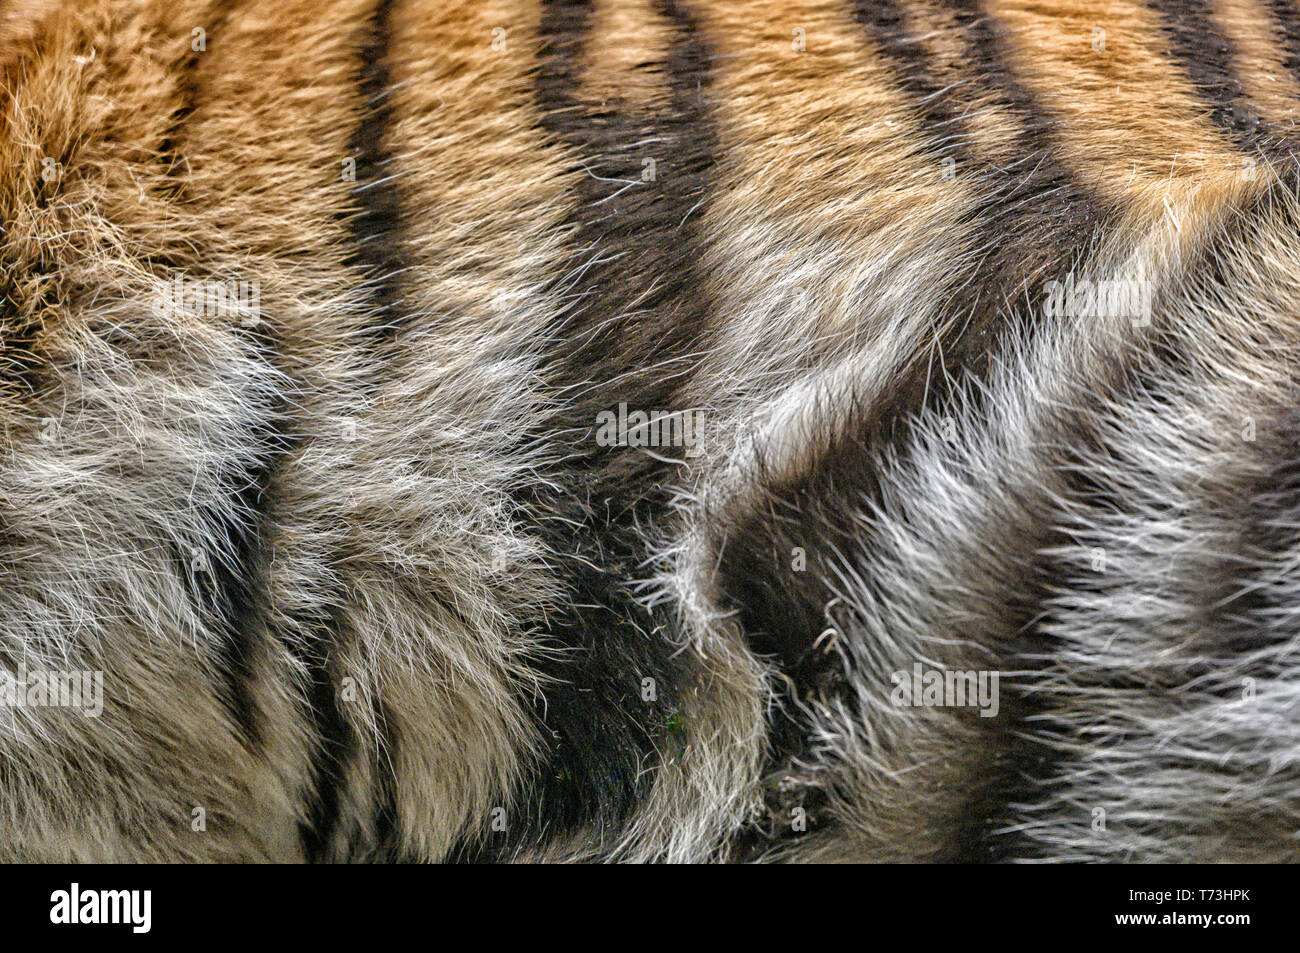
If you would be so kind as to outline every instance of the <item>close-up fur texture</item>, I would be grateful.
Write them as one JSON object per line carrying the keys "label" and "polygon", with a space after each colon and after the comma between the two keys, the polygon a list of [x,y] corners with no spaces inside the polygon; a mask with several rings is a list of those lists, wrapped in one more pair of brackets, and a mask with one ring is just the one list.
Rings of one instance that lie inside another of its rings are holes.
{"label": "close-up fur texture", "polygon": [[1300,3],[1266,0],[0,0],[0,861],[1279,862],[1300,852]]}

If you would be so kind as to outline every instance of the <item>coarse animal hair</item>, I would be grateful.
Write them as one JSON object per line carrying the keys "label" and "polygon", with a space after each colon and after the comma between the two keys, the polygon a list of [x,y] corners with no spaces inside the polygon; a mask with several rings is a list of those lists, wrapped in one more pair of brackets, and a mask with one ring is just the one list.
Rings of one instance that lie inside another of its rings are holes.
{"label": "coarse animal hair", "polygon": [[[1280,0],[360,0],[13,0],[0,11],[0,859],[12,861],[1287,861],[1300,843],[1300,143],[1300,8]],[[102,686],[102,711],[31,689],[20,672]]]}

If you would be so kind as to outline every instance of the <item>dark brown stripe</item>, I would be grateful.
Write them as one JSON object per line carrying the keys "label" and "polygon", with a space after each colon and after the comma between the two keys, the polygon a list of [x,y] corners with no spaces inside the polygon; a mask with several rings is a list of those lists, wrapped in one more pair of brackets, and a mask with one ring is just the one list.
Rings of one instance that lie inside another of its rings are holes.
{"label": "dark brown stripe", "polygon": [[307,860],[314,862],[348,858],[335,856],[334,844],[342,821],[342,789],[346,782],[350,762],[357,752],[358,742],[353,730],[340,708],[337,672],[334,656],[346,630],[340,609],[333,607],[321,613],[309,629],[318,635],[305,658],[311,679],[309,701],[316,742],[310,767],[309,815],[306,823],[299,825],[299,834]]}
{"label": "dark brown stripe", "polygon": [[374,819],[374,839],[376,856],[387,862],[405,862],[411,860],[401,841],[397,797],[397,780],[395,773],[400,737],[394,729],[392,716],[389,706],[381,700],[377,703],[375,714],[378,742],[374,753],[373,772],[378,781]]}
{"label": "dark brown stripe", "polygon": [[1013,180],[1003,184],[992,178],[993,190],[986,202],[990,232],[1004,234],[1011,247],[1004,246],[1005,256],[992,262],[996,285],[1015,288],[1016,282],[1006,278],[1034,273],[1037,268],[1060,261],[1062,248],[1072,248],[1090,238],[1101,222],[1113,214],[1101,197],[1082,186],[1060,161],[1056,119],[1014,75],[1004,27],[984,11],[981,0],[942,0],[951,9],[964,36],[966,51],[963,61],[972,85],[990,92],[997,103],[1019,122],[1020,134],[1011,146],[1022,154],[1005,167]]}
{"label": "dark brown stripe", "polygon": [[353,129],[349,152],[356,161],[356,184],[351,193],[360,209],[347,219],[355,251],[344,263],[360,270],[366,277],[370,303],[372,333],[381,344],[393,340],[408,323],[399,309],[402,262],[402,202],[388,145],[389,132],[393,127],[389,50],[394,0],[380,0],[375,10],[361,55],[362,72],[360,82],[362,121]]}
{"label": "dark brown stripe", "polygon": [[[987,245],[989,257],[978,269],[987,277],[969,285],[976,293],[954,303],[975,314],[1002,295],[1013,298],[1021,285],[1060,263],[1060,249],[1083,245],[1113,213],[1100,196],[1085,187],[1060,162],[1055,119],[1014,75],[1002,26],[985,13],[979,0],[937,0],[952,14],[966,49],[960,64],[964,81],[944,88],[934,78],[940,71],[929,61],[924,45],[905,31],[903,12],[895,0],[855,0],[854,16],[894,65],[901,88],[912,96],[930,147],[957,159],[956,172],[978,195],[980,230],[1002,238]],[[1013,137],[979,147],[962,117],[981,107],[974,93],[982,93],[1020,127]],[[983,334],[978,324],[962,334],[975,340]]]}
{"label": "dark brown stripe", "polygon": [[[571,307],[552,330],[556,344],[543,369],[553,386],[580,390],[560,424],[575,451],[603,460],[611,457],[586,438],[596,415],[615,396],[653,408],[670,407],[680,386],[680,374],[689,367],[708,329],[709,308],[700,293],[692,244],[715,159],[718,138],[703,97],[707,56],[690,16],[673,0],[658,0],[655,6],[674,26],[664,69],[671,89],[670,102],[631,112],[615,101],[603,106],[590,105],[579,95],[580,67],[585,57],[599,49],[599,38],[589,38],[591,0],[552,0],[544,7],[541,54],[535,86],[542,127],[577,157],[579,208],[572,222],[577,228],[573,266],[583,270],[576,286],[560,282]],[[656,159],[656,182],[641,182],[644,158]],[[647,463],[644,454],[621,454],[621,463]],[[603,383],[617,378],[617,388]]]}
{"label": "dark brown stripe", "polygon": [[[204,513],[215,548],[202,553],[205,569],[193,572],[193,553],[181,554],[181,571],[198,608],[221,637],[216,650],[216,667],[224,682],[223,698],[243,739],[252,746],[261,742],[263,727],[251,690],[263,639],[267,634],[269,607],[266,574],[268,556],[266,548],[267,508],[278,460],[290,449],[288,409],[282,398],[260,398],[256,401],[257,423],[247,436],[254,449],[221,477],[226,493],[221,505]],[[177,148],[202,101],[204,57],[213,56],[223,27],[235,13],[238,0],[214,0],[201,26],[205,32],[205,51],[190,51],[179,71],[178,106],[160,151],[168,163],[167,172],[182,190],[188,168]],[[253,360],[273,364],[281,345],[271,324],[261,319],[253,329],[236,329],[241,345]],[[190,36],[178,38],[191,45]]]}
{"label": "dark brown stripe", "polygon": [[[997,165],[963,144],[968,158],[959,172],[980,197],[975,226],[985,256],[973,268],[955,267],[934,293],[945,305],[944,323],[881,393],[860,410],[858,425],[836,439],[798,477],[764,487],[759,507],[719,523],[712,546],[720,553],[719,586],[754,651],[777,662],[793,690],[773,728],[769,778],[796,777],[813,745],[809,723],[794,698],[848,698],[837,656],[813,648],[827,624],[824,610],[834,595],[829,569],[837,555],[870,550],[873,533],[854,517],[882,503],[886,489],[879,481],[883,460],[906,458],[912,449],[912,427],[923,409],[947,417],[958,400],[978,404],[984,399],[979,386],[1002,353],[1040,330],[1039,283],[1064,276],[1072,264],[1115,220],[1115,210],[1076,180],[1060,160],[1055,120],[1013,73],[1003,27],[971,0],[946,0],[964,40],[963,71],[969,87],[940,90],[918,44],[904,33],[899,9],[893,4],[856,3],[857,18],[896,65],[902,89],[917,97],[923,128],[961,144],[968,142],[959,118],[975,105],[971,90],[985,93],[1021,127],[1015,141],[997,145],[1021,154]],[[992,838],[999,817],[1020,787],[1051,772],[1050,752],[1016,740],[1033,707],[1012,690],[983,783],[970,791],[950,833],[948,860],[992,860],[1015,848],[1007,838]],[[1005,618],[986,634],[988,642],[1028,636],[1050,586],[1032,557],[1035,542],[1027,536],[1025,579],[1007,581]],[[790,555],[797,546],[807,551],[808,572],[790,572]],[[761,835],[744,846],[758,854],[774,845]],[[770,810],[781,810],[784,784],[769,793]],[[810,775],[805,788],[815,792],[819,781]]]}
{"label": "dark brown stripe", "polygon": [[924,48],[918,38],[907,34],[902,10],[897,0],[853,0],[854,18],[865,27],[874,44],[890,59],[903,90],[909,94],[919,114],[928,147],[937,151],[941,158],[951,156],[964,165],[973,160],[966,142],[969,133],[960,117],[959,93],[946,89],[935,79]]}
{"label": "dark brown stripe", "polygon": [[[193,114],[200,97],[200,83],[198,75],[202,67],[203,58],[212,54],[212,44],[219,41],[220,29],[230,18],[240,0],[212,0],[204,22],[188,25],[181,24],[182,28],[191,32],[176,39],[191,49],[177,68],[178,85],[177,92],[178,104],[173,114],[169,130],[164,137],[159,151],[167,165],[167,175],[181,182],[188,171],[184,155],[179,152],[177,145],[184,135],[184,128]],[[194,50],[192,31],[196,28],[204,29],[205,50]]]}
{"label": "dark brown stripe", "polygon": [[[392,158],[386,147],[392,125],[390,54],[394,0],[380,0],[365,28],[359,56],[361,116],[350,137],[350,151],[356,159],[356,187],[351,191],[359,207],[346,218],[354,249],[344,263],[364,276],[370,298],[371,334],[380,348],[400,334],[403,324],[399,317],[401,258],[401,195],[393,180]],[[346,783],[349,763],[359,748],[354,731],[340,709],[333,660],[345,638],[341,615],[336,609],[307,627],[316,637],[305,647],[290,641],[290,646],[311,675],[310,715],[318,740],[310,767],[312,813],[309,822],[299,828],[307,857],[328,860],[341,824],[341,786]],[[390,775],[386,761],[377,765],[380,807],[376,820],[382,842],[389,836],[396,821],[395,780]],[[337,594],[340,606],[345,595]]]}
{"label": "dark brown stripe", "polygon": [[1282,41],[1283,64],[1290,74],[1300,82],[1300,11],[1291,0],[1265,0],[1265,4],[1271,13]]}
{"label": "dark brown stripe", "polygon": [[258,408],[258,425],[250,435],[257,448],[251,457],[232,469],[221,481],[226,490],[221,505],[203,513],[211,535],[217,542],[217,550],[204,553],[204,571],[193,572],[192,554],[181,555],[189,563],[182,571],[199,608],[221,637],[216,649],[216,670],[222,674],[225,689],[223,695],[241,734],[249,744],[258,744],[262,737],[262,720],[250,693],[262,642],[269,632],[269,598],[266,585],[269,557],[265,536],[269,518],[266,511],[275,470],[281,457],[289,450],[285,404],[279,400],[262,402]]}
{"label": "dark brown stripe", "polygon": [[1194,89],[1210,109],[1214,123],[1229,133],[1234,143],[1243,151],[1254,152],[1266,135],[1262,120],[1247,103],[1235,70],[1233,49],[1229,40],[1216,26],[1207,5],[1183,0],[1149,0],[1150,5],[1159,13],[1170,42],[1170,52],[1179,62]]}
{"label": "dark brown stripe", "polygon": [[[665,634],[675,622],[644,611],[630,593],[630,582],[644,574],[646,529],[658,520],[669,502],[664,486],[674,467],[634,448],[600,447],[594,441],[596,414],[622,403],[647,410],[677,410],[681,376],[690,368],[708,327],[709,307],[697,270],[701,239],[696,230],[716,159],[717,135],[707,102],[710,58],[694,19],[677,0],[656,0],[654,8],[669,26],[668,50],[662,64],[669,95],[640,106],[616,100],[594,105],[581,95],[581,63],[601,42],[590,34],[593,5],[585,0],[553,0],[544,5],[534,93],[542,129],[576,159],[579,204],[568,225],[573,229],[571,262],[555,289],[569,304],[548,330],[548,349],[540,370],[548,391],[565,403],[522,439],[550,446],[558,462],[515,496],[523,515],[554,555],[555,572],[567,591],[564,609],[540,621],[540,636],[551,650],[536,666],[553,682],[535,708],[540,736],[551,743],[544,764],[519,797],[522,818],[508,833],[490,838],[486,854],[506,857],[520,845],[581,828],[612,836],[648,791],[655,772],[644,770],[670,748],[670,726],[688,668]],[[639,697],[642,678],[655,678],[658,698],[650,703]],[[656,159],[656,181],[642,182],[643,158]]]}

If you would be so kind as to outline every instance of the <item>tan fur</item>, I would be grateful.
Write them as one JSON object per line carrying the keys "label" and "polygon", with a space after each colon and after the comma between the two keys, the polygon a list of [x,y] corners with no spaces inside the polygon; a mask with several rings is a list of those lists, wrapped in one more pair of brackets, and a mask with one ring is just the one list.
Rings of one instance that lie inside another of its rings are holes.
{"label": "tan fur", "polygon": [[639,107],[662,101],[669,94],[660,65],[669,42],[669,26],[650,0],[600,0],[594,6],[592,34],[601,40],[587,51],[583,74],[582,94],[593,104],[603,105],[619,98]]}
{"label": "tan fur", "polygon": [[[1116,201],[1141,207],[1159,207],[1167,195],[1178,195],[1177,186],[1203,182],[1229,174],[1241,165],[1220,133],[1210,125],[1176,67],[1161,52],[1164,41],[1153,12],[1129,0],[1111,0],[1083,5],[1065,2],[1029,3],[1018,0],[991,0],[990,13],[1006,23],[1018,74],[1062,120],[1060,132],[1069,161],[1092,186]],[[1093,50],[1094,29],[1105,29],[1105,51]]]}
{"label": "tan fur", "polygon": [[1280,126],[1290,127],[1300,115],[1300,84],[1287,70],[1279,50],[1280,39],[1265,7],[1259,0],[1217,0],[1212,7],[1215,20],[1238,52],[1240,80],[1250,102],[1265,119]]}

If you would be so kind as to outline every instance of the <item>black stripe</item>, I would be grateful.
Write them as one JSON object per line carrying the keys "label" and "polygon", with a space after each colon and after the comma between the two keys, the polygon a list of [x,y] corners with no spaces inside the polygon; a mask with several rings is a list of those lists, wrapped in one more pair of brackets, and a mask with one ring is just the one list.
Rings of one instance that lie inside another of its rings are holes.
{"label": "black stripe", "polygon": [[[247,436],[255,449],[228,473],[222,473],[223,500],[219,505],[202,509],[213,549],[180,554],[182,578],[187,582],[197,607],[221,638],[216,650],[216,666],[223,682],[222,696],[243,739],[250,744],[260,743],[263,727],[251,692],[261,640],[265,636],[269,604],[266,588],[266,508],[278,460],[290,449],[288,409],[283,399],[272,397],[256,399],[256,424]],[[203,58],[214,54],[212,43],[219,42],[221,29],[235,10],[237,0],[213,0],[203,24],[206,50],[189,52],[179,71],[178,105],[159,152],[168,159],[167,173],[181,182],[188,171],[177,148],[201,99]],[[259,321],[253,330],[238,330],[241,345],[255,360],[271,363],[280,348],[274,331],[266,321]]]}
{"label": "black stripe", "polygon": [[313,862],[335,859],[333,844],[342,819],[342,787],[346,783],[348,767],[358,748],[358,741],[340,706],[333,655],[346,627],[338,609],[334,608],[323,614],[311,628],[316,637],[305,658],[311,679],[309,700],[316,741],[310,766],[309,816],[307,822],[299,825],[299,833],[306,857]]}
{"label": "black stripe", "polygon": [[[1236,546],[1213,554],[1215,566],[1186,596],[1199,608],[1197,654],[1230,662],[1276,638],[1291,638],[1285,627],[1276,625],[1286,607],[1277,605],[1277,589],[1257,586],[1252,576],[1262,561],[1285,560],[1285,554],[1294,552],[1300,526],[1293,518],[1300,505],[1300,403],[1272,397],[1264,390],[1253,407],[1247,404],[1239,411],[1258,423],[1255,441],[1242,441],[1240,452],[1258,461],[1255,472],[1243,466],[1241,480],[1207,481],[1203,489],[1212,503],[1209,509],[1237,532]],[[1241,301],[1244,310],[1252,303],[1240,293],[1228,295],[1240,281],[1231,250],[1260,247],[1260,234],[1300,236],[1300,216],[1295,213],[1296,172],[1292,169],[1228,218],[1211,240],[1201,245],[1184,267],[1184,282],[1196,288],[1220,289],[1226,299]],[[1190,359],[1167,345],[1151,349],[1148,366],[1140,374],[1150,390],[1177,388],[1175,382],[1197,374]],[[1289,351],[1280,349],[1275,353],[1256,356],[1251,362],[1265,365],[1260,370],[1267,374],[1269,362],[1293,375],[1300,366]],[[1175,405],[1179,398],[1156,397],[1161,404]],[[1288,388],[1295,396],[1300,387]]]}
{"label": "black stripe", "polygon": [[1023,155],[1009,165],[1014,181],[996,185],[984,212],[990,216],[989,227],[994,233],[1004,233],[1010,246],[991,265],[997,276],[995,283],[1006,287],[1016,285],[1007,279],[1030,274],[1045,264],[1055,266],[1061,258],[1060,248],[1075,246],[1090,239],[1100,224],[1114,213],[1099,196],[1082,186],[1061,163],[1057,132],[1058,121],[1018,79],[1011,68],[1005,27],[984,12],[981,0],[946,0],[965,38],[965,62],[972,85],[993,94],[994,100],[1019,121],[1020,133],[1014,145]]}
{"label": "black stripe", "polygon": [[366,276],[372,315],[372,332],[380,343],[393,340],[408,322],[398,310],[401,294],[402,202],[387,144],[392,123],[390,45],[394,0],[380,0],[371,18],[367,40],[360,54],[362,117],[351,133],[349,151],[356,164],[356,184],[351,193],[361,208],[346,218],[355,250],[344,263],[359,270]]}
{"label": "black stripe", "polygon": [[266,505],[272,494],[271,485],[279,459],[289,450],[284,401],[264,401],[258,408],[259,423],[251,435],[258,451],[221,481],[226,490],[219,506],[203,508],[204,521],[217,550],[181,555],[187,564],[182,571],[201,612],[221,637],[216,649],[216,667],[224,682],[223,697],[244,740],[254,745],[262,739],[262,724],[251,692],[261,640],[268,634],[269,601],[267,592]]}
{"label": "black stripe", "polygon": [[[162,141],[159,151],[167,164],[167,175],[181,182],[189,170],[184,157],[178,150],[178,142],[183,136],[185,126],[195,110],[200,94],[200,84],[198,76],[204,58],[213,54],[212,44],[219,41],[220,29],[229,19],[239,0],[212,0],[203,22],[181,27],[192,32],[177,39],[191,48],[177,68],[178,87],[177,96],[179,102],[172,115],[172,122]],[[204,30],[204,50],[194,50],[192,31],[196,27]]]}
{"label": "black stripe", "polygon": [[[584,270],[579,287],[566,289],[573,305],[551,331],[557,344],[544,369],[550,384],[579,391],[560,426],[582,432],[569,434],[575,449],[599,463],[611,457],[585,437],[597,411],[608,408],[612,393],[621,393],[655,408],[669,407],[708,329],[709,310],[696,285],[697,272],[692,243],[715,157],[717,135],[703,99],[702,83],[708,63],[693,22],[674,0],[661,0],[655,6],[674,23],[674,36],[663,66],[672,89],[669,104],[646,112],[625,112],[617,100],[604,107],[589,106],[576,95],[591,11],[590,0],[550,0],[545,7],[536,91],[544,129],[577,156],[579,207],[572,224],[576,226],[574,265]],[[614,466],[645,463],[650,470],[659,467],[642,454],[623,454]],[[656,182],[640,182],[646,157],[656,160]],[[603,386],[611,378],[619,378],[617,387]]]}
{"label": "black stripe", "polygon": [[1300,11],[1291,0],[1264,0],[1272,15],[1284,55],[1283,64],[1292,77],[1300,82]]}
{"label": "black stripe", "polygon": [[1234,52],[1228,39],[1216,27],[1208,5],[1182,0],[1148,0],[1162,18],[1172,53],[1180,63],[1194,89],[1210,109],[1214,123],[1229,133],[1234,143],[1243,150],[1253,152],[1265,137],[1261,119],[1246,102],[1234,65]]}
{"label": "black stripe", "polygon": [[[956,266],[934,294],[945,303],[945,322],[878,396],[859,411],[858,424],[830,442],[800,476],[763,487],[762,506],[719,522],[714,538],[720,588],[754,651],[778,662],[793,692],[772,728],[770,813],[785,810],[791,778],[800,779],[813,745],[806,716],[795,699],[844,697],[844,675],[835,655],[813,647],[827,625],[825,608],[834,595],[829,576],[819,576],[837,555],[870,549],[873,535],[853,515],[882,503],[887,489],[878,481],[884,459],[907,457],[913,423],[925,408],[947,417],[956,400],[978,404],[984,399],[979,386],[1001,353],[1039,330],[1038,282],[1064,276],[1074,258],[1110,227],[1117,215],[1101,198],[1082,186],[1061,163],[1055,120],[1011,71],[1004,29],[975,2],[947,1],[963,37],[966,87],[940,90],[918,44],[909,40],[895,4],[857,3],[857,19],[895,64],[903,90],[929,101],[917,104],[924,128],[966,155],[966,167],[960,170],[980,198],[973,231],[982,238],[983,258],[973,267]],[[1016,697],[1013,686],[998,726],[978,725],[988,737],[989,765],[952,821],[946,860],[993,859],[1015,848],[1007,838],[993,838],[998,815],[1020,787],[1051,771],[1049,751],[1018,738],[1033,705]],[[1022,578],[1006,580],[1005,613],[987,632],[963,632],[963,638],[994,643],[1003,653],[1014,654],[1006,639],[1028,638],[1050,584],[1032,554],[1043,541],[1025,527]],[[998,143],[999,150],[1019,150],[1019,156],[997,165],[971,148],[959,117],[973,107],[975,91],[987,94],[1020,125],[1015,142]],[[818,822],[820,779],[810,774],[799,787],[811,792],[810,820]],[[750,834],[741,848],[758,854],[772,846],[769,836]],[[808,571],[791,572],[791,553],[798,547],[806,552]]]}
{"label": "black stripe", "polygon": [[[1083,245],[1114,212],[1098,195],[1083,187],[1061,163],[1056,133],[1058,122],[1021,83],[1011,69],[1004,28],[985,13],[979,0],[940,0],[952,13],[964,45],[962,82],[942,87],[918,37],[908,36],[897,0],[855,0],[854,16],[894,65],[901,88],[913,98],[928,145],[942,156],[955,157],[959,175],[976,191],[981,229],[1002,239],[987,244],[987,258],[978,269],[993,279],[971,284],[976,293],[954,303],[972,314],[987,310],[997,296],[1015,297],[1015,288],[1059,265],[1061,248]],[[981,93],[1016,122],[1019,130],[1008,141],[991,143],[993,154],[981,154],[963,117],[975,110]],[[961,334],[968,342],[984,338],[984,331],[977,322]]]}
{"label": "black stripe", "polygon": [[969,134],[962,119],[956,90],[947,90],[934,77],[923,47],[918,38],[908,34],[904,21],[904,14],[897,0],[854,0],[854,17],[865,28],[875,44],[892,62],[902,88],[911,98],[920,115],[921,125],[926,137],[925,145],[936,151],[941,158],[951,156],[964,165],[973,160],[966,141]]}
{"label": "black stripe", "polygon": [[[1242,446],[1262,464],[1257,470],[1245,464],[1240,471],[1246,478],[1204,480],[1192,511],[1233,531],[1236,543],[1198,554],[1191,573],[1170,574],[1169,555],[1138,546],[1140,555],[1159,560],[1169,584],[1164,598],[1186,605],[1184,653],[1176,662],[1190,679],[1240,665],[1242,658],[1292,640],[1292,634],[1276,624],[1278,609],[1257,568],[1294,550],[1300,497],[1300,469],[1296,465],[1300,426],[1294,404],[1265,398],[1252,412],[1260,421],[1258,442]],[[1189,353],[1186,330],[1173,324],[1183,307],[1176,301],[1204,296],[1197,289],[1233,289],[1233,257],[1223,251],[1252,246],[1257,224],[1279,210],[1285,218],[1277,232],[1296,235],[1300,224],[1290,212],[1294,183],[1283,177],[1224,220],[1222,229],[1164,281],[1153,304],[1153,326],[1144,338],[1112,356],[1086,390],[1091,407],[1178,406],[1188,381],[1206,378],[1200,359]],[[1075,554],[1096,545],[1093,515],[1131,519],[1135,525],[1150,517],[1150,501],[1134,497],[1133,486],[1146,484],[1162,505],[1181,513],[1190,499],[1166,497],[1159,475],[1137,480],[1132,469],[1143,464],[1118,458],[1112,444],[1114,430],[1104,411],[1064,409],[1055,419],[1057,430],[1044,444],[1057,448],[1055,469],[1064,479],[1057,496],[1071,502],[1072,519],[1056,521],[1061,525],[1040,550],[1038,569],[1044,586],[1059,593],[1068,589],[1073,600],[1108,600],[1120,606],[1129,596],[1130,579],[1099,573],[1081,576]],[[1020,732],[1043,759],[1031,782],[1007,788],[1006,803],[1026,805],[1020,819],[1005,815],[998,822],[1036,820],[1034,807],[1057,804],[1069,797],[1078,741],[1072,718],[1055,709],[1058,702],[1032,703],[1034,718]],[[1100,678],[1111,692],[1150,692],[1150,674],[1119,670],[1076,670],[1067,674],[1096,690]],[[1054,645],[1042,638],[1041,623],[1034,638],[1019,642],[1020,669],[1062,669],[1063,663],[1050,659]],[[1058,858],[1059,845],[1039,843],[1028,833],[1003,837],[1002,853],[1020,859]],[[1290,359],[1279,354],[1270,356],[1287,366]],[[1265,668],[1260,680],[1278,675]],[[1201,339],[1198,349],[1215,343]]]}
{"label": "black stripe", "polygon": [[[1257,442],[1251,447],[1260,463],[1255,477],[1219,491],[1213,507],[1238,534],[1235,552],[1219,552],[1207,580],[1198,580],[1191,595],[1199,610],[1196,655],[1226,666],[1265,647],[1292,641],[1293,631],[1279,620],[1294,617],[1294,605],[1267,567],[1286,564],[1300,546],[1300,409],[1300,389],[1292,387],[1291,400],[1275,407],[1260,403],[1256,415],[1260,420]],[[1270,677],[1285,678],[1284,673],[1272,671]]]}
{"label": "black stripe", "polygon": [[[361,207],[345,217],[354,248],[344,263],[364,275],[370,300],[371,332],[379,344],[391,341],[402,331],[397,312],[401,294],[401,195],[394,182],[382,180],[393,173],[386,143],[392,123],[390,53],[394,0],[379,0],[365,30],[359,53],[361,116],[350,137],[350,151],[356,159],[356,186],[351,192]],[[358,739],[341,710],[332,659],[345,641],[344,622],[336,609],[307,627],[315,638],[305,648],[289,643],[311,675],[310,714],[318,740],[310,766],[312,815],[299,830],[307,857],[317,860],[329,858],[341,823],[341,787],[346,781],[349,762],[358,752]],[[380,789],[375,796],[382,805],[376,819],[382,841],[396,824],[395,781],[382,760],[376,775]],[[337,593],[336,604],[341,605],[346,595]],[[396,744],[396,738],[386,738],[386,744]],[[384,718],[382,706],[375,717]]]}
{"label": "black stripe", "polygon": [[392,715],[388,705],[381,700],[376,705],[375,716],[378,739],[373,767],[375,777],[379,779],[374,816],[374,842],[376,846],[376,856],[388,862],[408,862],[410,858],[401,841],[397,799],[397,784],[395,768],[400,737],[393,727]]}
{"label": "black stripe", "polygon": [[[707,106],[708,54],[692,16],[676,0],[658,0],[654,8],[670,25],[671,39],[662,68],[669,84],[666,100],[641,109],[617,100],[589,106],[578,93],[580,67],[590,39],[591,4],[582,0],[554,0],[544,6],[535,95],[544,131],[576,159],[579,205],[572,218],[571,266],[554,287],[570,304],[548,332],[550,346],[540,371],[549,390],[565,403],[529,432],[523,442],[544,441],[563,459],[515,497],[532,530],[545,540],[566,593],[565,607],[542,622],[540,636],[552,651],[536,666],[554,681],[534,706],[540,733],[550,744],[545,763],[520,794],[521,816],[505,834],[490,834],[484,855],[468,844],[465,856],[502,856],[546,836],[584,829],[611,836],[647,791],[663,752],[670,751],[679,691],[690,669],[666,635],[674,621],[648,612],[635,603],[629,587],[644,571],[646,530],[665,512],[673,466],[634,448],[598,447],[594,440],[596,414],[621,402],[647,410],[676,410],[682,373],[689,370],[707,332],[709,309],[697,271],[699,221],[715,158],[717,134]],[[641,700],[641,679],[655,678],[656,700]],[[645,157],[657,161],[655,182],[641,181]]]}

